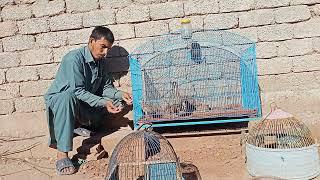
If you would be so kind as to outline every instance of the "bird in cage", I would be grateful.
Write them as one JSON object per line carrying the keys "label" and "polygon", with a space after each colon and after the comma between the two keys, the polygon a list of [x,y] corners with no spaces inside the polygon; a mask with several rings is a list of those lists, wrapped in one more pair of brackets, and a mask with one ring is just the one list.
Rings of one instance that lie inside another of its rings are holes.
{"label": "bird in cage", "polygon": [[191,56],[191,60],[197,63],[198,64],[202,63],[204,59],[202,57],[201,48],[200,44],[196,42],[192,42],[191,45],[191,52],[190,50]]}
{"label": "bird in cage", "polygon": [[293,115],[282,110],[275,105],[275,107],[271,107],[271,111],[264,119],[257,123],[249,129],[249,133],[246,139],[246,148],[247,168],[250,175],[255,176],[271,176],[278,177],[282,179],[312,179],[319,175],[319,161],[318,146],[310,130],[304,123],[293,116]]}
{"label": "bird in cage", "polygon": [[164,104],[159,104],[148,102],[142,102],[142,105],[143,113],[146,119],[154,119],[161,118],[163,117],[165,112],[166,112],[166,108]]}
{"label": "bird in cage", "polygon": [[188,99],[184,99],[182,102],[182,105],[183,113],[179,115],[181,116],[188,116],[192,114],[192,111],[193,113],[196,109],[196,107],[194,103],[193,103]]}
{"label": "bird in cage", "polygon": [[[182,125],[184,123],[176,124],[175,121],[180,120],[190,120],[190,125],[197,125],[197,122],[204,120],[203,124],[221,123],[227,120],[230,122],[249,121],[261,116],[261,105],[258,85],[258,81],[256,61],[256,44],[247,38],[231,32],[225,31],[205,29],[199,30],[194,29],[189,31],[191,36],[184,36],[183,33],[172,33],[155,37],[140,46],[129,55],[131,72],[133,83],[132,87],[137,89],[136,97],[141,99],[151,107],[141,108],[141,102],[137,102],[135,110],[137,115],[134,118],[136,122],[147,119],[141,116],[141,109],[149,116],[158,117],[155,119],[158,127]],[[144,109],[150,109],[149,113]]]}
{"label": "bird in cage", "polygon": [[173,82],[171,83],[172,87],[171,86],[172,90],[172,98],[171,96],[172,103],[170,105],[170,113],[178,113],[183,110],[183,107],[181,97],[179,90],[179,87],[177,82]]}
{"label": "bird in cage", "polygon": [[195,109],[195,106],[189,101],[187,97],[182,96],[180,92],[178,83],[176,82],[171,82],[171,91],[170,96],[171,96],[167,103],[166,110],[167,114],[168,114],[174,117],[178,117],[187,116],[191,114]]}

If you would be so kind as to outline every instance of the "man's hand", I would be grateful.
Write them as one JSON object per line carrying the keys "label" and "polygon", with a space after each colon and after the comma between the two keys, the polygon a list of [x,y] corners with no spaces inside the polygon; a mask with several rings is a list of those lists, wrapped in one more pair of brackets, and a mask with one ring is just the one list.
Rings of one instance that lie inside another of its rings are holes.
{"label": "man's hand", "polygon": [[114,105],[113,105],[112,101],[106,101],[105,106],[108,112],[115,114],[115,113],[119,113],[122,109],[117,107]]}
{"label": "man's hand", "polygon": [[131,105],[132,103],[132,95],[128,93],[124,92],[123,91],[122,99],[125,101],[127,105]]}

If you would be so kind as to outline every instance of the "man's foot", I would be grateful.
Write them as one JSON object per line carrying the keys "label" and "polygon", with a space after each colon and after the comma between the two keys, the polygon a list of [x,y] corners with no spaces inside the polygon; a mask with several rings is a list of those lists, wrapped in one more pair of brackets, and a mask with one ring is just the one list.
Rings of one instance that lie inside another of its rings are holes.
{"label": "man's foot", "polygon": [[59,175],[68,175],[73,174],[77,171],[76,170],[74,166],[68,156],[68,153],[58,151],[57,156],[56,169]]}

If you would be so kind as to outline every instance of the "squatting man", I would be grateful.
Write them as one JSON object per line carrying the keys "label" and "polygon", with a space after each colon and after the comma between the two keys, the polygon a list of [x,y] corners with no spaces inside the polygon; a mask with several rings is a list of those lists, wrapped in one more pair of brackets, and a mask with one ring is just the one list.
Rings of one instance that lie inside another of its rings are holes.
{"label": "squatting man", "polygon": [[[118,113],[123,109],[120,102],[124,101],[128,105],[132,105],[132,98],[131,94],[115,89],[109,74],[105,71],[106,67],[106,61],[105,57],[112,46],[114,41],[114,34],[106,27],[99,26],[94,28],[91,34],[87,45],[78,49],[71,51],[64,56],[55,78],[53,82],[45,95],[46,109],[49,131],[49,147],[57,149],[57,156],[56,169],[59,175],[66,175],[75,173],[76,169],[68,156],[68,152],[72,150],[74,133],[85,136],[90,136],[91,130],[97,129],[106,118],[107,113]],[[83,125],[92,129],[83,128]]]}

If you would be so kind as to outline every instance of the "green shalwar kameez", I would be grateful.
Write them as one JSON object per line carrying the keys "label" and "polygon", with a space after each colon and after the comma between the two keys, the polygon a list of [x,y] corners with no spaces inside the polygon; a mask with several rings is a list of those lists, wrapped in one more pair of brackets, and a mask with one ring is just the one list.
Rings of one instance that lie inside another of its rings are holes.
{"label": "green shalwar kameez", "polygon": [[86,46],[81,48],[71,51],[63,57],[61,64],[56,75],[55,79],[45,95],[46,108],[50,137],[49,142],[49,146],[56,145],[58,150],[63,152],[67,152],[72,150],[73,131],[75,126],[76,121],[83,125],[98,126],[98,123],[104,119],[107,112],[106,108],[104,106],[107,100],[120,100],[122,95],[121,91],[115,89],[109,76],[105,69],[106,59],[95,62],[88,46]]}

